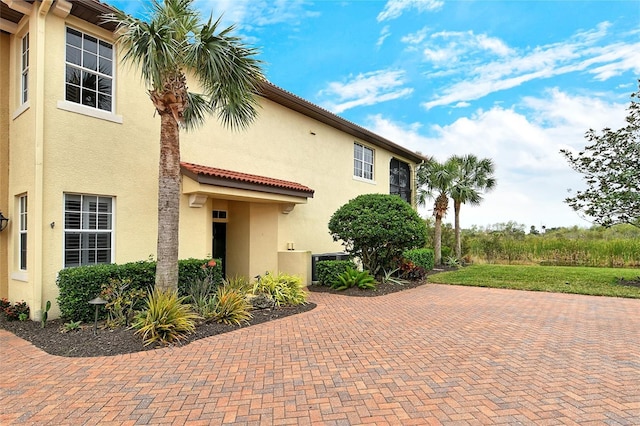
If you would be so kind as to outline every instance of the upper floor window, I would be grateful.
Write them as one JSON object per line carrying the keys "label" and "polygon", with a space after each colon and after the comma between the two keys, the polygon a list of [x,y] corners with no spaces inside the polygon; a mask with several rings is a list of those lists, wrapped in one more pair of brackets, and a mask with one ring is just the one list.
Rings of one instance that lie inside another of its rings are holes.
{"label": "upper floor window", "polygon": [[64,266],[68,267],[108,263],[112,263],[113,213],[113,199],[108,197],[72,194],[65,194],[64,205]]}
{"label": "upper floor window", "polygon": [[21,94],[20,101],[22,105],[28,101],[28,85],[29,63],[29,35],[28,33],[21,39]]}
{"label": "upper floor window", "polygon": [[27,214],[28,208],[27,199],[27,195],[20,196],[18,201],[19,207],[19,238],[18,242],[19,260],[19,270],[27,270]]}
{"label": "upper floor window", "polygon": [[404,200],[411,204],[412,191],[411,186],[410,166],[406,163],[394,158],[390,162],[390,194],[394,195],[398,195]]}
{"label": "upper floor window", "polygon": [[368,180],[373,180],[374,174],[374,151],[367,147],[357,143],[354,143],[354,176],[357,177]]}
{"label": "upper floor window", "polygon": [[67,28],[66,37],[66,71],[65,100],[71,102],[106,111],[112,112],[113,104],[113,45],[71,28]]}

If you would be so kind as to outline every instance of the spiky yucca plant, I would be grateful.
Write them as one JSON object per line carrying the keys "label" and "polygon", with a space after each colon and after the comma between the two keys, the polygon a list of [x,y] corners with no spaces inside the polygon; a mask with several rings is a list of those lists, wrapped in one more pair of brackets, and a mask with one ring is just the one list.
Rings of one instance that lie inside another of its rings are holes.
{"label": "spiky yucca plant", "polygon": [[302,282],[300,278],[296,276],[281,273],[279,274],[267,274],[263,276],[254,284],[253,293],[257,295],[262,293],[270,295],[274,299],[277,306],[284,305],[298,305],[306,303],[307,294],[303,289]]}
{"label": "spiky yucca plant", "polygon": [[185,297],[179,297],[176,290],[160,290],[156,288],[149,295],[146,302],[146,309],[137,315],[132,327],[136,329],[135,334],[141,334],[145,346],[153,343],[170,344],[185,339],[187,335],[195,331],[196,322],[200,317],[192,311],[190,305],[184,303]]}
{"label": "spiky yucca plant", "polygon": [[223,285],[218,288],[214,297],[214,306],[212,314],[212,319],[222,323],[239,325],[243,322],[248,322],[252,317],[250,312],[251,305],[246,299],[245,294],[232,287]]}
{"label": "spiky yucca plant", "polygon": [[229,288],[236,289],[239,293],[246,294],[250,293],[253,287],[249,280],[244,277],[236,275],[237,276],[229,277],[223,280],[223,285]]}

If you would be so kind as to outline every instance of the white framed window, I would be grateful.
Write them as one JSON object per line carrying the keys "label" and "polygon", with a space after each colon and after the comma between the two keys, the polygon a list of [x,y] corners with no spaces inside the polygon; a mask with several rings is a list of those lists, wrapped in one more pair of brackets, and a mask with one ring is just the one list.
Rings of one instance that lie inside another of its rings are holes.
{"label": "white framed window", "polygon": [[72,28],[67,27],[66,33],[65,92],[65,101],[104,111],[113,112],[113,97],[114,85],[113,78],[114,50],[112,44]]}
{"label": "white framed window", "polygon": [[18,216],[19,220],[19,228],[18,248],[19,270],[27,270],[27,237],[28,223],[27,219],[28,215],[28,200],[27,195],[23,195],[18,198],[19,214]]}
{"label": "white framed window", "polygon": [[354,177],[356,177],[367,180],[374,180],[374,151],[366,146],[356,143],[354,143]]}
{"label": "white framed window", "polygon": [[20,103],[25,104],[28,100],[28,88],[29,66],[29,32],[21,39],[21,88]]}
{"label": "white framed window", "polygon": [[113,250],[113,198],[102,196],[74,194],[64,194],[64,267],[69,267],[108,263],[112,262]]}

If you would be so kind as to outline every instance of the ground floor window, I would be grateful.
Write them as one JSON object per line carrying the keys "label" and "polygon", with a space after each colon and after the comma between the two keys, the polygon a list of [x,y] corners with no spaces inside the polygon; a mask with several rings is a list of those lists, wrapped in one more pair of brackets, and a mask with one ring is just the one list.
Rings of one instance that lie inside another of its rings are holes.
{"label": "ground floor window", "polygon": [[110,197],[74,194],[65,194],[64,199],[64,266],[68,267],[108,263],[112,263],[113,221],[113,199]]}
{"label": "ground floor window", "polygon": [[23,195],[19,197],[19,238],[18,242],[19,258],[19,270],[27,270],[27,220],[28,202],[27,195]]}

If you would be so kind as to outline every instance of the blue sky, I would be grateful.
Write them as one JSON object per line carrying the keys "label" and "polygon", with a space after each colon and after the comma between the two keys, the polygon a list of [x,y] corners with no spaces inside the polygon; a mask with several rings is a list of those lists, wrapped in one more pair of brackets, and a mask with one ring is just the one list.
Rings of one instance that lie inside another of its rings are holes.
{"label": "blue sky", "polygon": [[[462,227],[485,226],[512,220],[527,226],[591,226],[562,202],[571,190],[584,188],[580,177],[559,154],[560,148],[581,149],[585,144],[584,134],[589,128],[622,127],[631,93],[637,90],[640,73],[640,1],[520,1],[380,0],[358,1],[233,0],[195,0],[204,16],[223,14],[223,23],[237,25],[236,34],[260,49],[266,76],[271,82],[399,144],[442,161],[454,154],[471,154],[495,160],[498,185],[478,207],[463,206],[461,217]],[[144,1],[106,1],[136,16],[143,16]],[[419,210],[424,217],[431,214],[431,204]],[[445,220],[453,222],[452,210]]]}

